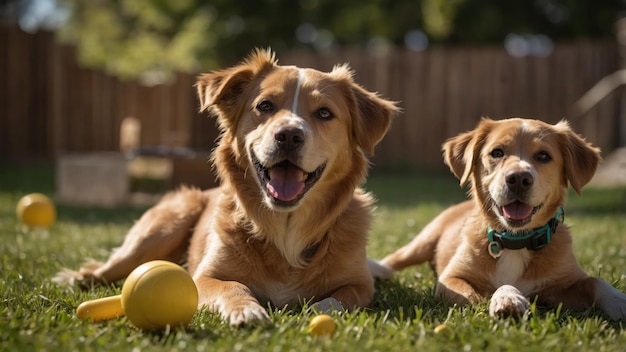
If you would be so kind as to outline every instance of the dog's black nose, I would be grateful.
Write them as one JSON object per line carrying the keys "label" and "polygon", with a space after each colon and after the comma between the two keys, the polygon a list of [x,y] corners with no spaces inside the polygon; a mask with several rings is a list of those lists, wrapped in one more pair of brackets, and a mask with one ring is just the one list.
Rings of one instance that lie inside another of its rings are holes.
{"label": "dog's black nose", "polygon": [[274,137],[277,144],[283,149],[287,151],[298,149],[304,142],[304,133],[301,128],[293,127],[284,127],[275,133]]}
{"label": "dog's black nose", "polygon": [[527,171],[515,171],[509,172],[506,176],[506,183],[509,189],[514,192],[526,191],[533,185],[534,179],[531,173]]}

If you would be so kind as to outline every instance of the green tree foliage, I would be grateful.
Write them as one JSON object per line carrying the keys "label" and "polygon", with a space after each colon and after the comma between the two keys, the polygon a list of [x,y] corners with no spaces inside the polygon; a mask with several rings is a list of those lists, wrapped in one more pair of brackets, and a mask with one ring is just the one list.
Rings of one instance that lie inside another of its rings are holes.
{"label": "green tree foliage", "polygon": [[216,25],[216,10],[212,7],[195,0],[117,0],[113,1],[99,0],[66,0],[71,12],[69,20],[59,31],[61,40],[77,44],[79,60],[86,66],[102,68],[108,72],[124,78],[129,78],[141,75],[145,78],[160,81],[173,70],[182,71],[196,71],[204,59],[212,60],[206,53],[215,46],[219,35],[214,29]]}
{"label": "green tree foliage", "polygon": [[485,43],[501,43],[507,34],[543,34],[557,40],[585,36],[611,36],[614,22],[625,5],[623,0],[511,0],[278,0],[251,1],[212,0],[63,0],[70,10],[69,21],[59,30],[60,38],[77,46],[80,59],[86,66],[102,68],[111,73],[126,78],[141,78],[158,83],[176,71],[196,72],[232,63],[244,56],[254,47],[272,47],[278,51],[296,48],[307,48],[311,50],[326,50],[339,46],[404,46],[407,33],[418,32],[432,44],[462,42]]}

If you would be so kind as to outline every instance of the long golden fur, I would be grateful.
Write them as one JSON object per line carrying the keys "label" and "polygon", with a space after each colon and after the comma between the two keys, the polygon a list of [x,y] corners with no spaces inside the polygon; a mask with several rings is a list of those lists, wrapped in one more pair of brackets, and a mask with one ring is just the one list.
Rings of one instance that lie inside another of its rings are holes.
{"label": "long golden fur", "polygon": [[489,229],[508,234],[516,242],[533,230],[543,228],[545,224],[562,219],[558,209],[564,205],[568,184],[580,194],[582,187],[590,181],[600,160],[599,151],[573,132],[565,121],[552,125],[536,120],[515,118],[498,121],[483,119],[475,130],[461,134],[448,140],[443,146],[444,160],[463,185],[469,183],[471,199],[447,209],[426,226],[410,243],[387,256],[380,262],[381,266],[371,265],[375,276],[387,278],[395,271],[420,263],[429,262],[438,277],[436,298],[459,304],[474,303],[490,297],[490,316],[521,316],[529,307],[528,297],[537,298],[540,303],[555,306],[561,303],[567,309],[599,308],[612,319],[617,320],[626,318],[626,296],[601,279],[587,275],[578,264],[572,250],[572,239],[567,225],[558,224],[549,242],[544,247],[513,249],[501,248],[487,239]]}
{"label": "long golden fur", "polygon": [[329,73],[289,66],[279,66],[272,51],[257,50],[247,60],[234,67],[198,76],[197,87],[202,109],[216,116],[222,133],[211,159],[221,181],[220,187],[206,191],[184,188],[167,195],[144,215],[129,231],[122,246],[113,253],[106,263],[90,263],[76,272],[66,271],[58,276],[58,281],[113,282],[122,279],[143,262],[160,258],[180,262],[188,257],[187,268],[199,289],[200,305],[220,314],[233,325],[268,319],[266,308],[269,304],[280,307],[314,301],[319,310],[366,307],[374,294],[373,280],[367,267],[366,240],[369,229],[373,198],[359,187],[367,173],[368,163],[365,153],[372,154],[376,144],[382,139],[398,109],[395,104],[383,99],[354,83],[350,69],[344,65],[337,66]]}

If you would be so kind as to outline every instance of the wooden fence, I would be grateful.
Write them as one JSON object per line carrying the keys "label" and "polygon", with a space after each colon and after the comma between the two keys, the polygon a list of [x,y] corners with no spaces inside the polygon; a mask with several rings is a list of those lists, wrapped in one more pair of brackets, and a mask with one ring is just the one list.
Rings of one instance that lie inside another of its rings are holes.
{"label": "wooden fence", "polygon": [[[473,128],[481,116],[500,118],[512,116],[533,117],[553,122],[570,117],[576,130],[605,150],[615,148],[618,144],[620,105],[615,94],[608,97],[586,115],[574,118],[572,114],[573,103],[604,76],[618,69],[617,43],[612,42],[579,41],[570,43],[557,43],[551,55],[542,58],[536,57],[513,58],[502,47],[486,46],[434,47],[420,53],[396,50],[384,56],[373,56],[360,49],[343,49],[332,53],[292,52],[277,53],[281,63],[329,70],[337,63],[348,62],[355,71],[357,81],[365,87],[399,103],[403,112],[377,150],[373,161],[379,167],[404,165],[410,167],[441,166],[440,146],[445,139],[463,131]],[[193,86],[195,75],[178,74],[175,83],[147,88],[135,82],[124,82],[98,71],[82,68],[77,64],[73,48],[55,43],[52,33],[27,34],[12,26],[0,26],[0,160],[39,157],[52,158],[64,152],[117,150],[119,143],[119,130],[122,119],[131,116],[141,120],[141,145],[181,146],[207,150],[211,148],[217,135],[214,121],[197,112],[198,104]]]}
{"label": "wooden fence", "polygon": [[[197,113],[198,105],[193,88],[194,76],[186,74],[178,74],[173,84],[148,87],[135,82],[123,81],[99,71],[81,68],[77,62],[73,48],[56,43],[51,32],[40,32],[32,36],[12,27],[0,27],[0,41],[4,49],[0,53],[1,78],[0,83],[0,158],[37,156],[52,157],[65,152],[102,151],[117,150],[119,145],[119,133],[121,121],[127,117],[135,117],[141,121],[141,142],[146,145],[189,146],[192,142],[197,125],[204,123]],[[214,123],[207,126],[210,134]]]}

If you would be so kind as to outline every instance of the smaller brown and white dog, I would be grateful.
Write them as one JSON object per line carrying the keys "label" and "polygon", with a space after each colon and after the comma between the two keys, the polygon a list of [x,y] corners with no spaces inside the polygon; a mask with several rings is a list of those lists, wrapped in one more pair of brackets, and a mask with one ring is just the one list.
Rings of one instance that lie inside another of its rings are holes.
{"label": "smaller brown and white dog", "polygon": [[495,121],[483,118],[475,130],[461,134],[448,140],[443,146],[444,160],[463,185],[470,183],[471,199],[447,209],[426,226],[410,243],[384,258],[379,266],[369,263],[374,276],[387,279],[396,271],[415,264],[429,262],[438,277],[435,295],[455,304],[475,303],[491,296],[489,312],[492,317],[521,316],[530,307],[527,297],[536,298],[539,303],[554,306],[562,303],[564,309],[584,309],[596,306],[614,320],[626,319],[626,296],[600,278],[588,276],[580,267],[573,253],[570,232],[564,223],[564,204],[568,183],[579,195],[582,187],[590,181],[601,159],[598,150],[571,130],[567,122],[563,121],[553,125],[535,120],[517,118]]}

